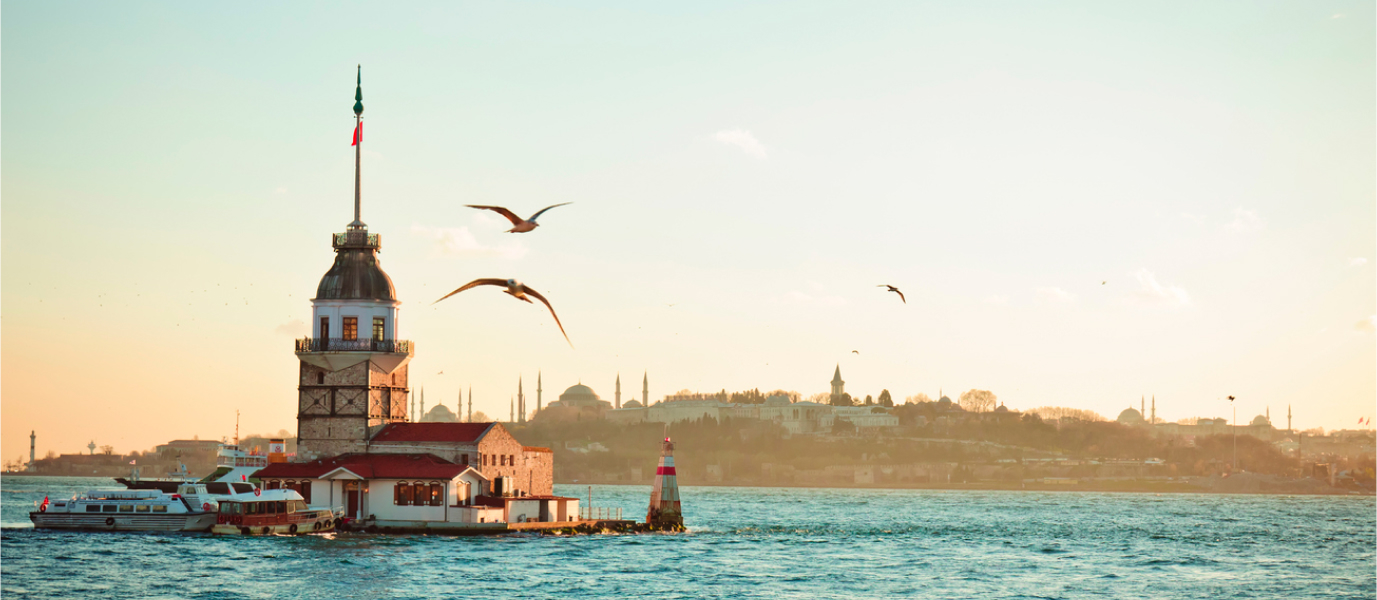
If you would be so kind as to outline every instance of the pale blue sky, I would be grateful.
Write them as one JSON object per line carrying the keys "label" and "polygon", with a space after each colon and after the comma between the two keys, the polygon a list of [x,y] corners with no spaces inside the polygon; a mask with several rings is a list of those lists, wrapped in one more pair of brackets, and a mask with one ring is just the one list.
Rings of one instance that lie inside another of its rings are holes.
{"label": "pale blue sky", "polygon": [[[1375,410],[1374,271],[1375,17],[1371,3],[736,3],[567,5],[323,3],[221,4],[5,2],[0,30],[2,100],[3,454],[13,459],[36,428],[41,446],[71,452],[91,438],[126,452],[178,437],[230,435],[235,408],[249,430],[294,429],[296,364],[289,339],[309,316],[308,300],[332,259],[327,237],[351,219],[353,66],[362,62],[365,94],[364,221],[385,240],[382,261],[402,297],[401,335],[418,343],[411,384],[453,407],[457,387],[472,385],[481,410],[504,419],[517,377],[544,372],[546,402],[580,379],[610,400],[618,371],[631,397],[648,369],[653,398],[684,388],[824,390],[838,361],[852,393],[908,395],[989,388],[1014,409],[1063,404],[1112,415],[1154,393],[1161,417],[1227,416],[1226,394],[1240,397],[1240,419],[1295,404],[1297,427],[1347,427]],[[577,349],[571,351],[543,312],[489,290],[428,303],[474,277],[514,276],[552,299]],[[542,217],[543,228],[520,237],[462,203],[504,204],[523,214],[572,200]],[[909,304],[873,286],[899,285]]]}

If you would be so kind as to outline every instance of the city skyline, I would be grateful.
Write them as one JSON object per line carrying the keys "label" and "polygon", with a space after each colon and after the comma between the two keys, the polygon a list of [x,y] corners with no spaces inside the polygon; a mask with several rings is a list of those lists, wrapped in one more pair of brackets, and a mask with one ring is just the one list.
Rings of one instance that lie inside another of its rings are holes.
{"label": "city skyline", "polygon": [[[415,15],[283,6],[272,21],[224,7],[164,5],[66,7],[62,2],[8,6],[4,22],[3,285],[3,456],[24,454],[30,429],[63,453],[95,441],[128,453],[181,437],[231,436],[236,410],[246,434],[294,429],[296,369],[291,340],[309,335],[310,299],[333,258],[328,239],[353,218],[353,77],[360,62],[368,125],[362,160],[362,220],[383,239],[380,260],[401,298],[397,337],[416,342],[410,388],[448,406],[471,387],[481,412],[503,417],[519,379],[543,374],[546,404],[579,381],[606,397],[617,374],[649,373],[652,401],[683,389],[824,392],[835,364],[860,396],[991,390],[1013,409],[1063,405],[1113,417],[1148,394],[1162,418],[1231,417],[1228,395],[1238,397],[1240,425],[1269,408],[1295,406],[1295,428],[1353,429],[1377,396],[1374,338],[1374,106],[1373,7],[1359,2],[1240,11],[1243,4],[1096,7],[1055,2],[988,12],[975,7],[890,5],[870,11],[822,2],[792,9],[797,28],[770,30],[778,6],[622,7],[587,12],[551,7],[418,5]],[[576,349],[569,349],[544,307],[515,303],[492,290],[429,303],[475,277],[515,277],[551,299]],[[532,233],[508,234],[505,219],[463,204],[495,204],[524,215],[563,201]],[[902,288],[904,302],[876,284]]]}

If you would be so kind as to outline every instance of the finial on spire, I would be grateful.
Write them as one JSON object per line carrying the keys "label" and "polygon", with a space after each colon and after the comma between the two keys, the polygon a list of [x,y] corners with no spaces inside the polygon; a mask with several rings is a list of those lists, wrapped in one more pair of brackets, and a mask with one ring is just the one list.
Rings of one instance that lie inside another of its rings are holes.
{"label": "finial on spire", "polygon": [[365,108],[362,103],[361,80],[361,63],[358,67],[358,75],[356,91],[356,102],[353,108],[355,115],[360,117]]}

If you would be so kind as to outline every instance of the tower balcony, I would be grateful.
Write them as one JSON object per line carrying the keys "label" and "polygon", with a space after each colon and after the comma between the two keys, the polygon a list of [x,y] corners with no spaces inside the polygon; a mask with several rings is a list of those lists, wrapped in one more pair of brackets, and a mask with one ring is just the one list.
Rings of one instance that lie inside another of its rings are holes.
{"label": "tower balcony", "polygon": [[337,338],[303,338],[295,340],[295,354],[302,361],[334,372],[368,360],[389,373],[408,362],[414,354],[414,344],[407,340],[382,340],[368,339],[348,340]]}
{"label": "tower balcony", "polygon": [[370,249],[379,250],[381,246],[380,234],[369,234],[366,229],[357,229],[339,233],[332,234],[332,246],[336,249]]}

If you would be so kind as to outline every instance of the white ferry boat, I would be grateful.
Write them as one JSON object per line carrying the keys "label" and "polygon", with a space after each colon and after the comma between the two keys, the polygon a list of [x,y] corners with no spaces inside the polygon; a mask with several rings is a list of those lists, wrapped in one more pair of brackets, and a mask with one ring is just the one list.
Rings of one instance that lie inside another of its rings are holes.
{"label": "white ferry boat", "polygon": [[138,469],[134,469],[128,478],[116,478],[116,481],[133,490],[150,489],[173,493],[180,485],[198,482],[210,484],[212,493],[226,493],[220,490],[227,482],[245,482],[258,471],[269,464],[269,457],[256,451],[245,452],[238,444],[223,444],[217,452],[216,469],[213,473],[199,480],[189,475],[185,466],[179,464],[180,470],[172,472],[162,478],[141,478]]}
{"label": "white ferry boat", "polygon": [[343,515],[343,510],[311,509],[298,492],[288,489],[271,489],[258,491],[251,495],[242,495],[220,502],[211,532],[217,534],[261,535],[318,533],[333,531],[339,524]]}
{"label": "white ferry boat", "polygon": [[154,489],[94,490],[67,500],[50,501],[46,498],[29,516],[35,528],[110,531],[140,531],[191,532],[206,531],[214,524],[222,501],[238,496],[252,497],[255,490],[251,484],[243,483],[226,484],[228,494],[216,494],[209,491],[206,484],[181,484],[173,494]]}

